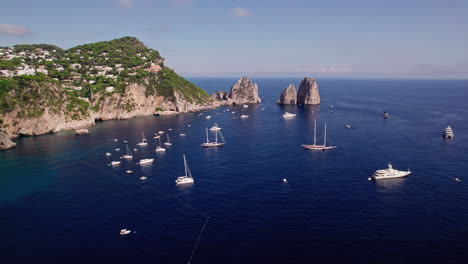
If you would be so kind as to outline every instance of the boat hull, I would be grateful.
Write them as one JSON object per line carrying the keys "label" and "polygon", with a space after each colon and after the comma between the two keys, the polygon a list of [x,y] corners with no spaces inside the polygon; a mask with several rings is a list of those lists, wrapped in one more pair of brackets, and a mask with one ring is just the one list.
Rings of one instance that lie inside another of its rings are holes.
{"label": "boat hull", "polygon": [[219,147],[224,145],[224,143],[204,143],[200,145],[203,147]]}
{"label": "boat hull", "polygon": [[324,150],[333,149],[337,147],[338,146],[332,146],[316,145],[302,145],[303,148],[313,150]]}
{"label": "boat hull", "polygon": [[179,176],[175,182],[178,185],[185,184],[189,184],[194,183],[194,182],[193,178],[189,178],[185,176],[181,176],[180,178]]}
{"label": "boat hull", "polygon": [[412,173],[410,172],[405,172],[398,175],[382,176],[377,176],[374,175],[368,178],[371,180],[375,180],[388,179],[399,178],[406,177]]}

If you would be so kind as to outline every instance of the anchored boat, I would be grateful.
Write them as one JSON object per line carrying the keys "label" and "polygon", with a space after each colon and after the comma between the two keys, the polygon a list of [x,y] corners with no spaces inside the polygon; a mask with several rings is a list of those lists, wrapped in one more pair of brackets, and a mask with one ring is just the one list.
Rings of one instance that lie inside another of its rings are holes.
{"label": "anchored boat", "polygon": [[188,164],[186,160],[185,155],[183,155],[184,162],[185,174],[184,176],[181,176],[177,178],[175,182],[176,182],[177,185],[181,184],[185,184],[192,183],[194,182],[193,178],[189,169]]}
{"label": "anchored boat", "polygon": [[314,120],[314,143],[313,145],[309,145],[303,144],[302,147],[306,149],[317,150],[326,150],[335,148],[338,146],[326,146],[326,144],[327,126],[325,122],[324,140],[324,144],[322,145],[317,145],[316,142],[316,120]]}
{"label": "anchored boat", "polygon": [[389,163],[387,169],[379,170],[376,171],[372,176],[367,179],[370,180],[374,180],[385,179],[396,178],[405,177],[412,173],[409,169],[406,171],[401,171],[394,169],[391,163]]}

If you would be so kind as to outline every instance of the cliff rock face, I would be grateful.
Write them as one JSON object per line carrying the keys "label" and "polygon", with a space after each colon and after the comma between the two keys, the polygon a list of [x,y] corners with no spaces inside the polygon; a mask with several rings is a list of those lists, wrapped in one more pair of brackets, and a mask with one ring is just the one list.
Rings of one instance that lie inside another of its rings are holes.
{"label": "cliff rock face", "polygon": [[297,103],[300,104],[305,104],[316,105],[320,104],[320,97],[318,89],[318,85],[315,79],[311,78],[304,78],[300,85],[297,97]]}
{"label": "cliff rock face", "polygon": [[288,87],[283,90],[277,103],[280,104],[296,104],[297,100],[297,94],[295,86],[292,84],[291,83]]}
{"label": "cliff rock face", "polygon": [[4,150],[8,149],[13,148],[16,146],[16,143],[12,142],[7,134],[1,133],[0,136],[0,150]]}
{"label": "cliff rock face", "polygon": [[213,94],[211,98],[218,100],[223,101],[227,104],[234,104],[232,105],[240,104],[255,103],[257,104],[262,102],[258,95],[258,85],[252,82],[248,77],[244,76],[235,84],[231,88],[231,92],[222,92],[220,91]]}

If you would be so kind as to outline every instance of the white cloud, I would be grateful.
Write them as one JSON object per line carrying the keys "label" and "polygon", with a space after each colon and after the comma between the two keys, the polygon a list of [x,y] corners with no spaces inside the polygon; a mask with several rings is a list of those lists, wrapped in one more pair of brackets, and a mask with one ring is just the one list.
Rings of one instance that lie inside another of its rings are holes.
{"label": "white cloud", "polygon": [[0,24],[0,35],[22,36],[24,36],[31,35],[32,33],[30,30],[25,27],[17,25],[9,24]]}
{"label": "white cloud", "polygon": [[135,0],[113,0],[116,4],[123,8],[129,8],[133,7]]}
{"label": "white cloud", "polygon": [[232,15],[236,17],[247,17],[252,15],[252,12],[245,8],[240,8],[241,7],[237,8],[234,8],[231,12]]}

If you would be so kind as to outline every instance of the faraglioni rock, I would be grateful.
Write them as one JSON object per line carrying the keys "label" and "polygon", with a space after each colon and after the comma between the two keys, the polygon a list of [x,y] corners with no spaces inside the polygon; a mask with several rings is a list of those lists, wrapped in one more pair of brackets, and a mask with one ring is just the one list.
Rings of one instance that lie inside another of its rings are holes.
{"label": "faraglioni rock", "polygon": [[6,134],[0,132],[0,150],[4,150],[12,148],[14,148],[16,145],[17,144],[11,141],[9,136]]}
{"label": "faraglioni rock", "polygon": [[248,77],[244,76],[235,84],[231,88],[231,92],[224,92],[220,91],[216,92],[212,95],[212,98],[217,100],[224,101],[228,104],[236,105],[239,104],[255,103],[257,104],[262,102],[258,95],[258,85],[252,82]]}
{"label": "faraglioni rock", "polygon": [[297,102],[297,94],[295,86],[292,84],[291,83],[288,87],[283,90],[277,103],[280,104],[296,104]]}
{"label": "faraglioni rock", "polygon": [[320,104],[320,97],[318,89],[318,85],[315,79],[311,78],[304,78],[300,85],[298,92],[297,99],[297,104],[305,104],[316,105]]}

